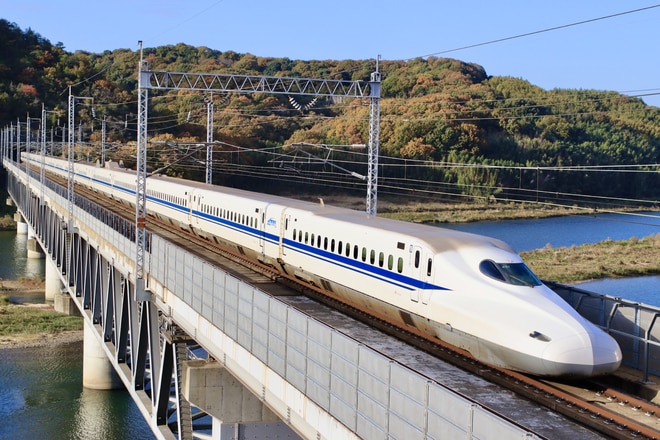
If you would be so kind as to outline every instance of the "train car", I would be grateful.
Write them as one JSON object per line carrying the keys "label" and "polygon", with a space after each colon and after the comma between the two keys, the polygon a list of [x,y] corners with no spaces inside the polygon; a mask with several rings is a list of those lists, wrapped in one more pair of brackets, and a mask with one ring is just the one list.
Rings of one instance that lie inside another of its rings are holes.
{"label": "train car", "polygon": [[[540,281],[508,245],[496,239],[432,226],[391,220],[348,209],[154,175],[147,178],[147,211],[251,258],[267,263],[281,271],[324,289],[342,300],[466,350],[482,362],[534,375],[560,377],[587,377],[611,373],[619,367],[622,359],[621,349],[612,337],[584,318]],[[75,163],[76,181],[128,203],[135,203],[135,172],[117,167]],[[68,170],[66,161],[49,157],[45,160],[49,171],[66,175]],[[23,158],[40,165],[40,156],[23,154]]]}

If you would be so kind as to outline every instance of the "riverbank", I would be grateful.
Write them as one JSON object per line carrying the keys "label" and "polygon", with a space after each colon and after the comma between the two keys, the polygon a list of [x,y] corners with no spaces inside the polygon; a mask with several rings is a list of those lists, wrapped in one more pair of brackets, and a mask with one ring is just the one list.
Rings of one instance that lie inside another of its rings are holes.
{"label": "riverbank", "polygon": [[82,317],[71,316],[62,314],[55,311],[52,304],[43,303],[44,285],[43,280],[31,279],[23,279],[10,281],[0,280],[0,349],[31,347],[69,343],[83,341],[83,322]]}

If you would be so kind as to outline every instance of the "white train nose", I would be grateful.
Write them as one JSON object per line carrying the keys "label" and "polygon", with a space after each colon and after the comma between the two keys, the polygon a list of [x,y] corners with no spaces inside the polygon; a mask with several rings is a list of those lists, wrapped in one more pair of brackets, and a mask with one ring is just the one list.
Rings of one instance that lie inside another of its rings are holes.
{"label": "white train nose", "polygon": [[618,369],[622,360],[621,350],[617,342],[609,335],[599,329],[593,329],[556,340],[551,340],[543,352],[543,363],[548,375],[559,375],[580,377],[601,375],[611,373]]}

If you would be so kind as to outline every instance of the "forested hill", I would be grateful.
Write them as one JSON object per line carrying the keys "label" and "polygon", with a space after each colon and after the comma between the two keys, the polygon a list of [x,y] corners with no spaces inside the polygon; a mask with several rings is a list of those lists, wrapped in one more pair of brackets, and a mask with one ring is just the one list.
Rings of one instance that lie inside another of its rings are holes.
{"label": "forested hill", "polygon": [[[606,91],[561,89],[545,90],[519,78],[489,76],[484,67],[451,59],[430,57],[404,61],[381,61],[380,70],[382,74],[380,144],[381,155],[413,159],[513,166],[556,166],[660,163],[660,108],[648,106],[640,99]],[[135,141],[138,52],[120,49],[99,54],[83,52],[70,53],[31,30],[22,30],[16,24],[0,19],[0,127],[25,118],[27,113],[34,117],[41,116],[42,102],[48,110],[60,110],[60,119],[65,120],[69,84],[73,86],[73,95],[94,97],[95,114],[105,114],[110,126],[108,135],[111,141]],[[363,100],[330,101],[296,97],[296,107],[285,96],[234,94],[216,98],[215,140],[250,148],[274,147],[299,142],[333,144],[368,143],[369,103]],[[375,60],[333,60],[311,61],[271,58],[179,44],[143,50],[151,70],[362,80],[368,80],[375,67]],[[199,93],[171,92],[150,95],[149,128],[166,139],[206,140],[204,99]],[[89,108],[81,107],[79,119],[83,122],[92,115]],[[626,196],[650,196],[636,189],[632,195],[628,187]]]}

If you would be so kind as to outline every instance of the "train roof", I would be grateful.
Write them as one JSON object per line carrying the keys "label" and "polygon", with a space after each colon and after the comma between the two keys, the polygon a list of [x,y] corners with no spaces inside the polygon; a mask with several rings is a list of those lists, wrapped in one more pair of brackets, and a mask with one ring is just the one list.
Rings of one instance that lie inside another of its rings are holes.
{"label": "train roof", "polygon": [[216,185],[212,185],[201,182],[155,174],[148,177],[147,186],[149,181],[160,180],[179,184],[206,191],[219,192],[237,197],[248,198],[258,202],[276,204],[290,208],[305,211],[316,216],[346,223],[347,227],[359,225],[365,228],[392,232],[409,236],[410,238],[420,242],[424,242],[438,251],[450,248],[472,246],[479,247],[485,244],[513,252],[509,245],[499,240],[493,238],[431,225],[403,221],[370,215],[365,212],[327,204],[320,201],[316,203],[297,199]]}
{"label": "train roof", "polygon": [[425,242],[438,251],[449,248],[472,246],[481,246],[485,244],[513,252],[509,245],[499,240],[493,238],[431,225],[403,221],[370,215],[365,212],[323,203],[323,201],[313,202],[222,186],[208,184],[201,182],[184,180],[167,176],[155,175],[150,177],[184,185],[208,191],[215,191],[264,203],[272,203],[305,211],[318,217],[346,223],[347,227],[359,225],[365,228],[383,230],[405,235],[421,242]]}

